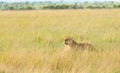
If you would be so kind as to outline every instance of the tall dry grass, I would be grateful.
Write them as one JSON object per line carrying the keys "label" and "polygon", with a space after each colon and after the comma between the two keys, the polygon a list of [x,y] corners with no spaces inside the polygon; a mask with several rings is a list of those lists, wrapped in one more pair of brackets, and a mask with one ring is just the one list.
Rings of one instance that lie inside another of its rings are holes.
{"label": "tall dry grass", "polygon": [[[0,73],[120,73],[120,44],[119,46],[120,40],[120,28],[119,30],[120,24],[120,9],[103,9],[99,10],[95,9],[97,10],[57,10],[25,11],[0,11]],[[103,51],[91,52],[86,51],[82,52],[75,52],[69,51],[63,52],[64,48],[63,39],[63,37],[67,35],[71,36],[78,42],[88,42],[93,44],[96,48],[96,49],[101,50]]]}
{"label": "tall dry grass", "polygon": [[70,51],[62,52],[62,50],[58,50],[50,51],[40,50],[36,49],[38,50],[14,50],[2,52],[0,54],[0,73],[119,73],[120,71],[120,50],[106,50],[99,52],[90,52],[86,51],[82,52],[78,51],[80,52]]}

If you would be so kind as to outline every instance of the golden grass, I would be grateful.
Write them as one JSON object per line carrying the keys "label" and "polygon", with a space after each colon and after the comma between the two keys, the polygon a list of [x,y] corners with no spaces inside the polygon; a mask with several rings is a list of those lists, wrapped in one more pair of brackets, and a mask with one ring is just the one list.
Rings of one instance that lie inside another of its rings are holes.
{"label": "golden grass", "polygon": [[[91,10],[87,9],[89,10],[51,10],[29,11],[0,11],[0,73],[120,73],[120,48],[119,44],[120,42],[120,28],[119,30],[120,24],[120,9],[111,9]],[[88,42],[93,44],[96,48],[100,50],[102,49],[102,51],[92,52],[85,51],[83,52],[62,51],[64,50],[63,37],[65,36],[69,36],[69,35],[73,37],[77,42]]]}
{"label": "golden grass", "polygon": [[0,54],[0,72],[3,73],[119,73],[120,71],[120,50],[104,50],[104,52],[90,52],[86,51],[82,52],[69,51],[63,52],[60,50],[52,51],[34,50],[10,50],[12,51],[8,51],[2,52]]}

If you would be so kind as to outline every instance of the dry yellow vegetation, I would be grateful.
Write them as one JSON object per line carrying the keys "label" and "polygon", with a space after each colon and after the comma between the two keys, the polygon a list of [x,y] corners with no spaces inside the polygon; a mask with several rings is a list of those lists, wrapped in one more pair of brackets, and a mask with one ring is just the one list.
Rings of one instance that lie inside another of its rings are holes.
{"label": "dry yellow vegetation", "polygon": [[[92,10],[87,9],[83,10],[51,10],[29,11],[0,11],[0,73],[120,73],[120,20],[120,9],[106,9],[96,10],[98,9]],[[79,42],[88,42],[93,44],[97,49],[102,51],[89,52],[87,51],[82,52],[78,51],[79,52],[67,51],[63,52],[64,48],[63,37],[67,35],[72,36],[76,40]]]}

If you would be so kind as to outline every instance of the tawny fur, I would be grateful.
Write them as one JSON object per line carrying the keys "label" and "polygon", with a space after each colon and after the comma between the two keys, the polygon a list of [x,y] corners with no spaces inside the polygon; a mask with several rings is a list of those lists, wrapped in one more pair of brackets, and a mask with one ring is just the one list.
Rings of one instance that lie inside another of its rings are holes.
{"label": "tawny fur", "polygon": [[90,51],[95,50],[93,46],[94,45],[92,45],[89,43],[78,43],[71,38],[66,38],[64,41],[65,45],[69,48],[67,49],[71,49],[80,50],[78,49],[83,50],[92,50]]}

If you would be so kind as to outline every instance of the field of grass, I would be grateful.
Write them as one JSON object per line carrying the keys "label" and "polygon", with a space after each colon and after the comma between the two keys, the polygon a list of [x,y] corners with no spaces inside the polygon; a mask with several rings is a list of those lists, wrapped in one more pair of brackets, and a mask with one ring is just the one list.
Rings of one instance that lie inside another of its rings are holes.
{"label": "field of grass", "polygon": [[[120,9],[103,9],[99,10],[95,9],[96,10],[51,10],[29,11],[0,11],[0,73],[120,73]],[[64,51],[64,45],[63,40],[65,36],[70,36],[74,38],[77,42],[88,42],[93,44],[96,48],[96,49],[101,50],[102,48],[102,51],[96,52],[90,52],[86,51],[82,52]]]}

